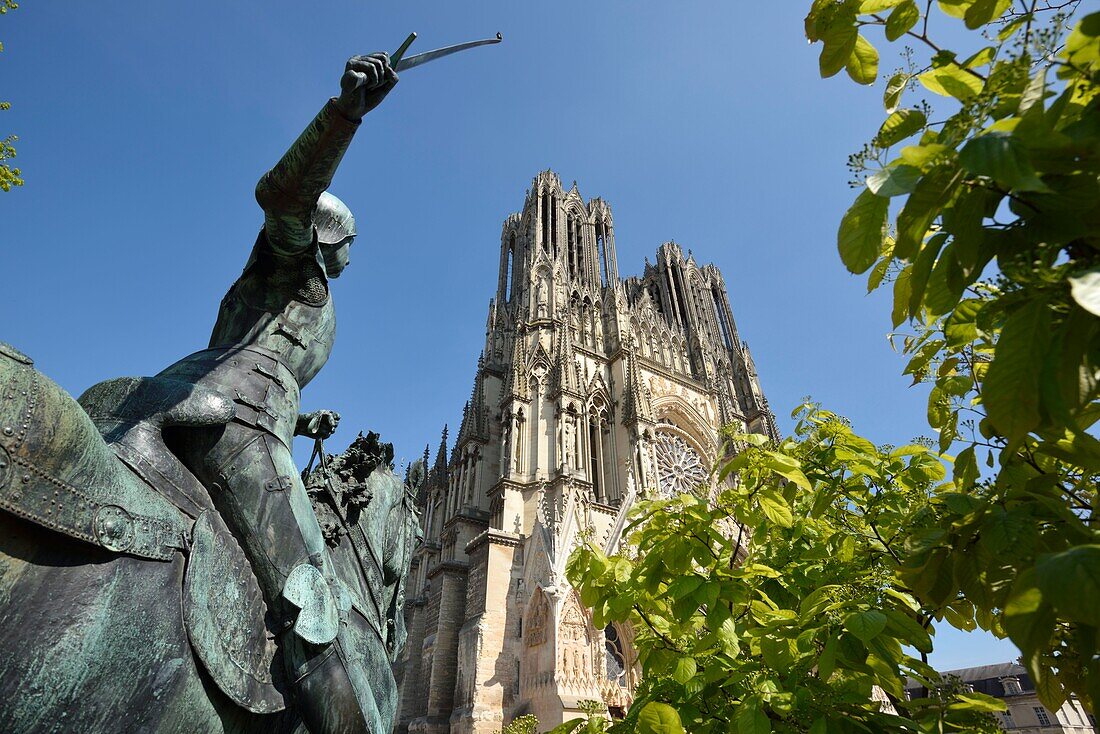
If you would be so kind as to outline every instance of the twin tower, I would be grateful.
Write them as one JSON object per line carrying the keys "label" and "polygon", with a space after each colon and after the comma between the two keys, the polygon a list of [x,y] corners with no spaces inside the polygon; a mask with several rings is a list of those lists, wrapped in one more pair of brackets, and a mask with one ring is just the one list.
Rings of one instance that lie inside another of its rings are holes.
{"label": "twin tower", "polygon": [[581,713],[581,701],[600,701],[614,717],[628,709],[639,672],[630,629],[614,625],[598,630],[563,574],[569,553],[587,538],[613,553],[619,543],[630,507],[641,497],[676,494],[703,486],[723,451],[719,430],[725,425],[778,437],[746,343],[740,340],[721,274],[714,265],[700,266],[675,243],[663,243],[640,277],[619,279],[612,210],[600,197],[585,202],[575,186],[565,191],[557,174],[546,170],[535,177],[521,210],[504,221],[496,298],[490,302],[485,343],[458,434],[448,453],[446,432],[420,498],[425,542],[414,555],[406,608],[408,643],[396,669],[402,691],[396,731],[429,734],[491,734],[520,714],[536,714],[544,731]]}

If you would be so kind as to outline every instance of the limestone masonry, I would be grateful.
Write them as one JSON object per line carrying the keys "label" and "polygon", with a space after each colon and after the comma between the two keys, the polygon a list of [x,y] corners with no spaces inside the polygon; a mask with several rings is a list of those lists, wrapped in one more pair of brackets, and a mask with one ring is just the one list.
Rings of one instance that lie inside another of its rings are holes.
{"label": "limestone masonry", "polygon": [[717,431],[729,423],[776,438],[776,429],[746,344],[739,339],[721,272],[713,265],[700,266],[675,243],[664,243],[641,277],[619,278],[610,205],[598,197],[585,203],[575,185],[566,192],[556,174],[547,170],[535,177],[521,210],[504,221],[497,292],[490,304],[485,344],[458,435],[448,457],[446,431],[421,497],[424,544],[416,551],[408,586],[408,645],[397,670],[402,691],[396,731],[461,734],[494,732],[517,715],[535,713],[544,730],[578,715],[581,700],[602,701],[614,717],[629,707],[637,673],[631,631],[614,625],[598,630],[563,575],[569,552],[588,535],[610,552],[617,547],[630,506],[641,496],[685,492],[702,484],[723,450]]}

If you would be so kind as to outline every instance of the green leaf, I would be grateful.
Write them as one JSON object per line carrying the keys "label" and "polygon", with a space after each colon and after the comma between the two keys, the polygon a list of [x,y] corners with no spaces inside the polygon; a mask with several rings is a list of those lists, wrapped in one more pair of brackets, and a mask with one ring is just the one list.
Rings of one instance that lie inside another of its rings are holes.
{"label": "green leaf", "polygon": [[1097,623],[1100,607],[1100,545],[1081,545],[1059,553],[1040,556],[1036,565],[1036,579],[1044,599],[1051,603],[1061,616],[1082,624],[1093,625]]}
{"label": "green leaf", "polygon": [[678,658],[673,668],[672,673],[673,679],[682,684],[685,684],[695,676],[697,671],[697,665],[694,657],[684,656]]}
{"label": "green leaf", "polygon": [[685,734],[679,713],[673,707],[665,703],[651,701],[643,706],[638,716],[635,730],[636,734]]}
{"label": "green leaf", "polygon": [[940,166],[927,173],[918,183],[898,216],[897,223],[897,237],[894,253],[896,257],[908,259],[917,253],[932,223],[953,195],[958,180],[955,169],[944,166]]}
{"label": "green leaf", "polygon": [[718,628],[717,633],[720,644],[726,653],[732,657],[737,655],[740,649],[739,637],[737,632],[736,623],[732,617],[727,617]]}
{"label": "green leaf", "polygon": [[853,51],[848,60],[845,67],[850,77],[857,83],[867,85],[873,84],[876,80],[878,75],[879,55],[874,46],[861,35],[857,33],[857,38]]}
{"label": "green leaf", "polygon": [[978,336],[977,317],[985,303],[980,299],[966,299],[959,302],[955,307],[945,323],[944,332],[948,347],[960,347],[976,340]]}
{"label": "green leaf", "polygon": [[961,692],[955,695],[955,701],[949,704],[948,708],[952,710],[967,710],[992,713],[995,712],[1005,711],[1007,707],[1003,701],[985,694],[974,692]]}
{"label": "green leaf", "polygon": [[875,138],[875,146],[886,148],[918,132],[923,129],[927,121],[923,112],[913,109],[899,109],[891,114],[884,122],[880,128]]}
{"label": "green leaf", "polygon": [[986,372],[982,392],[989,419],[999,432],[1013,442],[1021,438],[1039,424],[1039,379],[1050,336],[1050,317],[1046,303],[1034,301],[1018,309],[1009,316],[1004,325],[995,349],[994,357]]}
{"label": "green leaf", "polygon": [[954,63],[946,66],[935,68],[918,75],[918,81],[929,90],[939,95],[953,97],[964,102],[968,101],[981,92],[983,85],[983,80]]}
{"label": "green leaf", "polygon": [[914,0],[904,0],[906,1],[896,6],[887,19],[885,29],[885,35],[888,41],[895,41],[911,29],[921,18],[920,12]]}
{"label": "green leaf", "polygon": [[1028,14],[1021,14],[1020,16],[1004,25],[997,34],[997,39],[1003,42],[1008,39],[1019,30],[1024,27],[1030,17]]}
{"label": "green leaf", "polygon": [[891,77],[886,86],[884,93],[883,101],[884,107],[887,113],[893,113],[897,108],[900,103],[900,98],[908,83],[910,78],[905,72],[897,72]]}
{"label": "green leaf", "polygon": [[1051,605],[1043,599],[1043,595],[1036,582],[1036,568],[1027,568],[1014,582],[1004,609],[1004,628],[1014,643],[1019,647],[1025,658],[1030,658],[1038,650],[1045,646],[1054,630],[1056,619]]}
{"label": "green leaf", "polygon": [[549,731],[548,734],[570,734],[586,723],[584,719],[575,719],[566,722]]}
{"label": "green leaf", "polygon": [[975,451],[973,446],[969,446],[958,454],[955,461],[953,480],[956,486],[962,491],[967,491],[978,478],[980,474],[976,458]]}
{"label": "green leaf", "polygon": [[1068,278],[1072,297],[1081,308],[1096,316],[1100,316],[1100,266],[1096,266]]}
{"label": "green leaf", "polygon": [[817,661],[818,675],[822,681],[827,681],[835,670],[837,650],[839,645],[837,637],[829,637],[820,654]]}
{"label": "green leaf", "polygon": [[947,234],[939,233],[930,238],[920,250],[914,260],[911,276],[908,312],[910,317],[915,317],[919,312],[924,299],[928,281],[941,249],[947,238]]}
{"label": "green leaf", "polygon": [[869,641],[878,635],[886,628],[887,616],[878,610],[867,610],[850,614],[843,620],[844,627],[856,637],[865,642]]}
{"label": "green leaf", "polygon": [[938,0],[938,4],[941,10],[946,14],[952,17],[963,19],[967,10],[976,0]]}
{"label": "green leaf", "polygon": [[859,34],[854,22],[854,15],[850,20],[846,17],[835,17],[824,32],[821,38],[823,46],[819,59],[819,67],[820,75],[825,79],[833,76],[846,66],[855,49]]}
{"label": "green leaf", "polygon": [[919,168],[902,164],[889,166],[868,177],[865,185],[876,195],[882,197],[892,197],[911,193],[914,189],[922,174]]}
{"label": "green leaf", "polygon": [[982,542],[987,544],[989,550],[998,555],[1015,550],[1024,550],[1030,547],[1028,537],[1033,531],[1032,525],[1035,521],[1031,515],[1016,508],[1007,511],[1000,507],[996,507],[988,514],[981,527],[981,534]]}
{"label": "green leaf", "polygon": [[793,523],[793,516],[790,506],[774,488],[767,487],[759,491],[756,497],[760,507],[766,517],[772,522],[782,527],[791,527]]}
{"label": "green leaf", "polygon": [[906,164],[918,167],[923,167],[943,156],[950,150],[947,146],[935,143],[922,143],[917,145],[903,147],[900,153],[901,159]]}
{"label": "green leaf", "polygon": [[892,262],[893,239],[887,235],[884,239],[884,243],[882,255],[876,264],[868,277],[867,292],[869,293],[877,289],[884,279]]}
{"label": "green leaf", "polygon": [[1012,0],[977,0],[965,11],[964,20],[967,28],[973,30],[989,23],[995,18],[999,18],[1011,4]]}
{"label": "green leaf", "polygon": [[965,288],[961,275],[961,269],[954,255],[954,241],[945,247],[936,263],[930,276],[923,306],[931,314],[936,316],[948,314],[958,302]]}
{"label": "green leaf", "polygon": [[1065,689],[1056,676],[1052,675],[1043,675],[1036,682],[1036,691],[1042,703],[1044,703],[1049,710],[1054,711],[1059,710],[1067,699],[1067,694]]}
{"label": "green leaf", "polygon": [[864,14],[877,13],[890,8],[894,7],[907,0],[863,0],[860,5],[859,10],[859,14]]}
{"label": "green leaf", "polygon": [[995,47],[987,46],[974,53],[963,62],[962,66],[969,69],[978,68],[989,64],[995,57],[997,51]]}
{"label": "green leaf", "polygon": [[882,245],[882,241],[889,205],[889,199],[876,196],[869,190],[863,190],[843,218],[837,236],[839,253],[843,262],[850,272],[857,274],[862,273],[869,269],[877,259]]}
{"label": "green leaf", "polygon": [[705,580],[703,577],[693,574],[687,574],[676,578],[670,583],[667,590],[667,594],[672,598],[678,600],[692,593],[700,587]]}
{"label": "green leaf", "polygon": [[892,325],[896,328],[908,318],[908,305],[910,301],[912,265],[907,265],[897,276],[894,283],[893,296],[893,305],[891,317]]}
{"label": "green leaf", "polygon": [[990,132],[972,139],[960,150],[959,161],[962,166],[974,174],[991,178],[1010,189],[1028,191],[1037,191],[1050,192],[1049,188],[1039,180],[1031,164],[1027,150],[1019,140],[1010,134],[998,132]]}
{"label": "green leaf", "polygon": [[894,609],[886,609],[885,613],[888,619],[887,627],[890,632],[894,633],[903,644],[911,645],[919,651],[925,653],[932,653],[933,647],[931,638],[927,631],[914,619],[905,613]]}
{"label": "green leaf", "polygon": [[1064,54],[1067,61],[1081,68],[1087,68],[1092,65],[1100,63],[1100,13],[1093,13],[1086,16],[1079,21],[1066,41]]}
{"label": "green leaf", "polygon": [[802,471],[798,460],[784,454],[774,451],[766,451],[764,455],[768,456],[767,467],[776,473],[808,492],[811,488],[810,482]]}
{"label": "green leaf", "polygon": [[1038,109],[1042,110],[1042,102],[1046,95],[1046,74],[1049,67],[1043,66],[1039,70],[1031,80],[1021,96],[1017,109],[1017,114],[1022,117],[1025,113],[1039,105]]}
{"label": "green leaf", "polygon": [[754,697],[750,697],[743,701],[735,716],[736,734],[771,734],[772,728],[770,720],[762,708],[760,701]]}

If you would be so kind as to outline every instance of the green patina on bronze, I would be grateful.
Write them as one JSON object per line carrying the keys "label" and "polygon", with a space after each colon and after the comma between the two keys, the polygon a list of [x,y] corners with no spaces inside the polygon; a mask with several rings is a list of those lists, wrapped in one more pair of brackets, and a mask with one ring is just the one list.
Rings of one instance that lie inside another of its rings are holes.
{"label": "green patina on bronze", "polygon": [[389,732],[398,700],[390,665],[403,643],[404,579],[419,529],[410,488],[392,472],[392,450],[374,435],[360,436],[343,456],[329,457],[303,482],[290,453],[294,435],[327,438],[340,419],[332,410],[299,415],[300,391],[326,363],[336,330],[329,283],[342,272],[355,231],[350,213],[338,200],[324,193],[363,116],[380,102],[398,81],[384,53],[350,59],[341,80],[341,95],[328,103],[256,189],[266,219],[243,273],[223,300],[208,348],[183,358],[154,377],[115,379],[90,388],[77,403],[15,349],[0,344],[0,511],[0,607],[0,717],[6,732],[233,731]]}

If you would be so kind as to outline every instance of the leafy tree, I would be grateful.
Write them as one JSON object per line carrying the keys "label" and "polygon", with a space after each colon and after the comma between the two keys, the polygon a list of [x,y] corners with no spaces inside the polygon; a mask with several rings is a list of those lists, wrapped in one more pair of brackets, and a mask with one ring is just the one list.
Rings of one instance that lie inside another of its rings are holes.
{"label": "leafy tree", "polygon": [[[909,537],[907,564],[900,572],[925,605],[950,608],[950,622],[967,630],[975,625],[1013,639],[1046,706],[1057,709],[1071,691],[1093,708],[1100,700],[1100,530],[1097,525],[1100,442],[1096,438],[1100,349],[1100,12],[1074,19],[1079,3],[1026,0],[943,0],[918,4],[913,0],[815,0],[805,23],[808,39],[822,42],[821,74],[828,77],[843,68],[860,84],[877,80],[877,51],[862,33],[881,29],[887,40],[912,42],[907,67],[885,81],[885,120],[873,141],[852,162],[862,189],[839,227],[838,244],[843,263],[855,274],[870,271],[869,290],[893,282],[893,325],[912,329],[901,340],[913,380],[931,382],[927,417],[943,451],[958,443],[953,476],[962,494],[942,507],[935,523],[918,523]],[[933,24],[965,23],[977,48],[956,52],[931,39]],[[938,123],[928,102],[904,104],[917,91],[939,96],[950,110]],[[980,457],[991,470],[982,476]]]}
{"label": "leafy tree", "polygon": [[[568,572],[601,626],[611,619],[632,621],[645,675],[637,703],[668,701],[693,732],[724,731],[730,721],[741,734],[777,731],[992,731],[997,702],[941,680],[926,664],[937,623],[985,629],[1016,642],[1045,705],[1056,710],[1071,692],[1093,710],[1100,699],[1100,534],[1097,523],[1100,444],[1097,440],[1100,316],[1100,13],[1075,18],[1079,3],[1016,0],[814,0],[805,25],[809,40],[822,43],[819,71],[828,78],[843,69],[859,84],[878,80],[879,55],[868,35],[906,41],[905,67],[884,80],[885,120],[869,145],[850,159],[860,192],[837,232],[841,259],[852,273],[869,272],[869,289],[893,286],[893,321],[915,382],[930,382],[928,421],[939,434],[939,452],[961,447],[953,460],[922,445],[880,449],[854,433],[841,418],[804,404],[794,436],[773,447],[757,436],[736,436],[744,448],[720,472],[736,479],[713,499],[691,495],[639,503],[629,542],[662,552],[608,557],[589,546],[572,557]],[[943,22],[971,29],[975,48],[952,50],[929,34]],[[914,701],[903,700],[902,676],[919,680],[930,695]],[[935,94],[946,111],[936,116],[927,100],[909,101],[917,92]],[[882,690],[892,706],[882,709],[870,700],[873,690]],[[950,480],[940,458],[954,464]]]}
{"label": "leafy tree", "polygon": [[[0,140],[0,191],[9,191],[12,186],[21,186],[24,182],[22,178],[20,169],[11,167],[9,161],[15,157],[16,153],[14,145],[18,138],[14,135],[10,135]],[[18,3],[13,0],[0,0],[0,15],[6,14],[10,10],[18,9]],[[0,112],[11,108],[10,102],[0,101]],[[0,42],[0,52],[4,47]]]}
{"label": "leafy tree", "polygon": [[533,715],[529,714],[525,714],[514,719],[499,732],[499,734],[537,734],[538,730],[538,719]]}
{"label": "leafy tree", "polygon": [[[738,733],[894,731],[1000,731],[988,713],[1004,706],[988,696],[947,689],[922,657],[932,650],[936,609],[923,605],[902,575],[908,531],[915,515],[932,512],[957,495],[941,461],[926,445],[877,448],[838,417],[807,403],[799,409],[795,435],[774,447],[756,434],[733,436],[741,451],[722,469],[722,476],[735,472],[737,480],[712,498],[693,494],[639,502],[627,540],[631,548],[660,548],[660,553],[622,553],[609,557],[592,545],[579,549],[570,559],[568,573],[600,627],[613,620],[632,622],[645,680],[634,708],[656,701],[670,703],[688,732],[726,732],[732,721]],[[903,680],[909,675],[933,693],[916,701],[906,701]],[[626,731],[650,731],[627,721]]]}

